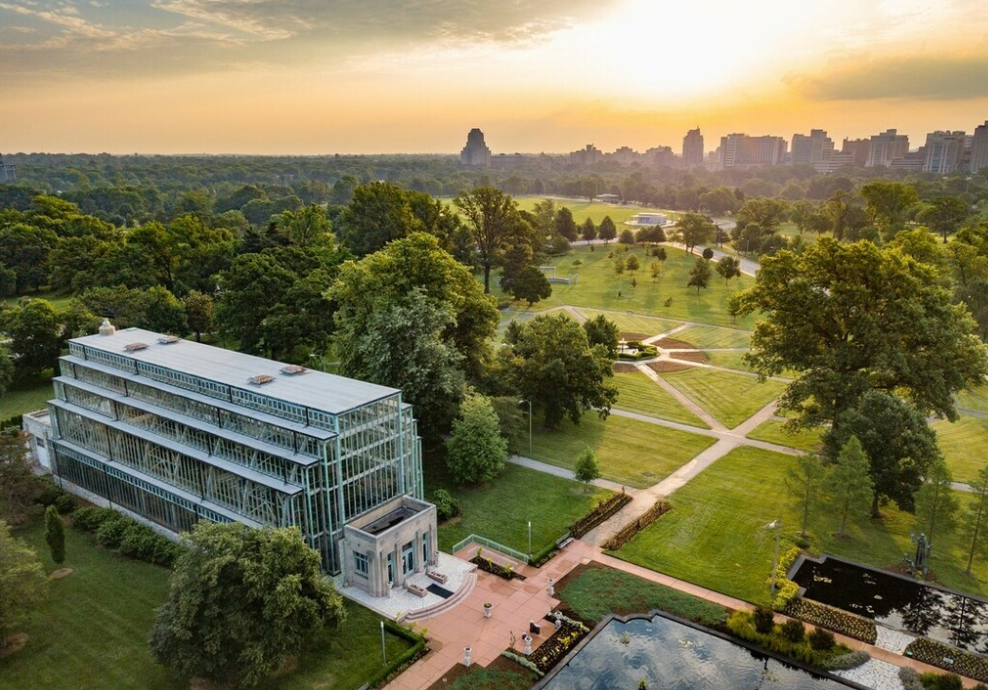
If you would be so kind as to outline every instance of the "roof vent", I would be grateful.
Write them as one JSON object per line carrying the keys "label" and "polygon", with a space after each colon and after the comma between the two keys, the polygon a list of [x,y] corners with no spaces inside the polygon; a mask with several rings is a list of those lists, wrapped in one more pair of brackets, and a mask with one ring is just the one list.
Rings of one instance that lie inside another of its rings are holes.
{"label": "roof vent", "polygon": [[275,380],[274,377],[268,374],[259,374],[248,377],[248,380],[251,385],[260,386],[271,382]]}
{"label": "roof vent", "polygon": [[177,343],[181,339],[176,336],[172,335],[162,335],[158,337],[157,342],[164,345]]}
{"label": "roof vent", "polygon": [[114,326],[110,322],[108,318],[104,318],[104,319],[98,330],[99,335],[103,336],[107,336],[114,335],[116,330]]}
{"label": "roof vent", "polygon": [[148,348],[148,344],[143,342],[133,342],[124,346],[124,350],[127,352],[134,352],[146,349]]}
{"label": "roof vent", "polygon": [[304,366],[298,365],[287,365],[281,368],[281,373],[287,376],[296,376],[304,374],[308,371]]}

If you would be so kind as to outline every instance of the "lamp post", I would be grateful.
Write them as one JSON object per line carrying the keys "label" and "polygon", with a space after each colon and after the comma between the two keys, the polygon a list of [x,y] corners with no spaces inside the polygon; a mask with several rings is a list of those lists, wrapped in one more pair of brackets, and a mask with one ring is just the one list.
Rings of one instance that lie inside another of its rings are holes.
{"label": "lamp post", "polygon": [[530,520],[527,524],[528,530],[528,550],[529,562],[531,562],[532,554],[532,524]]}
{"label": "lamp post", "polygon": [[387,664],[386,650],[385,639],[385,629],[384,622],[382,619],[380,622],[381,637],[382,649],[382,654],[383,662],[386,667]]}
{"label": "lamp post", "polygon": [[774,557],[771,580],[771,590],[774,595],[776,588],[776,572],[778,564],[780,536],[781,534],[782,519],[778,518],[768,525],[767,528],[776,530],[774,553]]}
{"label": "lamp post", "polygon": [[529,426],[529,458],[532,454],[532,404],[530,400],[519,400],[519,404],[528,404]]}

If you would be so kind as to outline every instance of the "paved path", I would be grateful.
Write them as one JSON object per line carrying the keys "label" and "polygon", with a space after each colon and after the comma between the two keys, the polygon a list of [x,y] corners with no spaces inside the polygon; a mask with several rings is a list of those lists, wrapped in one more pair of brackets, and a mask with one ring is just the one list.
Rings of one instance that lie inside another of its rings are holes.
{"label": "paved path", "polygon": [[700,406],[660,376],[650,367],[645,364],[637,364],[636,368],[677,400],[680,404],[714,430],[725,430],[726,427]]}

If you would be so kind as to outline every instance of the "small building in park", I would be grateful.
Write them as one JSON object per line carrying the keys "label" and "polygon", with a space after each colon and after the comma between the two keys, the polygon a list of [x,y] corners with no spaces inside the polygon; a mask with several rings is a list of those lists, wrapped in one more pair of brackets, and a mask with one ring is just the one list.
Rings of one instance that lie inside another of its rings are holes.
{"label": "small building in park", "polygon": [[436,509],[423,501],[421,444],[411,406],[403,402],[400,390],[281,363],[141,329],[116,330],[105,320],[99,334],[70,340],[68,355],[61,357],[47,414],[29,414],[35,449],[45,448],[52,473],[69,489],[175,533],[189,530],[198,520],[235,521],[254,526],[298,527],[311,547],[320,553],[325,571],[360,582],[363,562],[383,564],[384,576],[365,579],[368,587],[385,577],[397,587],[407,572],[422,572],[436,559]]}

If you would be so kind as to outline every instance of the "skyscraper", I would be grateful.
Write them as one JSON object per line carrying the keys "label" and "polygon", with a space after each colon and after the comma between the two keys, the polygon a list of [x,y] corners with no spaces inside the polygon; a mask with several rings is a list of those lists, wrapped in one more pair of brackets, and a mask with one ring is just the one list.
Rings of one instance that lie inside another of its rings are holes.
{"label": "skyscraper", "polygon": [[791,159],[792,165],[812,165],[829,160],[834,151],[834,143],[825,130],[813,129],[809,135],[794,134],[792,140]]}
{"label": "skyscraper", "polygon": [[946,131],[936,131],[927,135],[923,171],[941,174],[949,174],[959,169],[965,149],[966,134],[961,131],[950,132]]}
{"label": "skyscraper", "polygon": [[883,133],[874,135],[870,139],[870,147],[866,167],[884,166],[889,168],[894,159],[904,159],[909,150],[908,135],[898,135],[896,129],[890,129]]}
{"label": "skyscraper", "polygon": [[783,162],[787,148],[784,138],[776,136],[764,136],[754,137],[743,134],[731,134],[721,138],[720,155],[720,164],[722,168],[746,168],[767,165],[777,165]]}
{"label": "skyscraper", "polygon": [[3,163],[2,159],[0,159],[0,184],[13,184],[16,180],[15,166]]}
{"label": "skyscraper", "polygon": [[988,120],[982,125],[976,127],[972,141],[970,164],[970,172],[975,173],[983,169],[988,168]]}
{"label": "skyscraper", "polygon": [[460,159],[462,164],[468,166],[489,167],[491,164],[491,151],[486,145],[483,132],[478,128],[474,128],[469,131],[466,146],[461,150]]}
{"label": "skyscraper", "polygon": [[699,167],[704,164],[704,139],[699,128],[688,131],[683,140],[683,145],[682,154],[684,166],[688,168]]}

